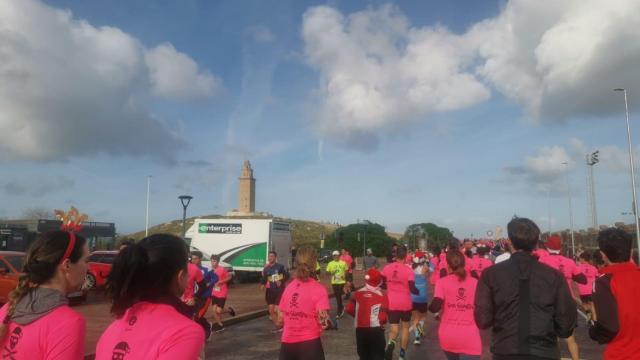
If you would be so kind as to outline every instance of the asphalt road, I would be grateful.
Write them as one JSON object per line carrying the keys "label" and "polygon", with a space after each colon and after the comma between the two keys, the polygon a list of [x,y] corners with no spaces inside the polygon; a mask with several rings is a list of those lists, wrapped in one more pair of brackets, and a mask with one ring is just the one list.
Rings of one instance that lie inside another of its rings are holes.
{"label": "asphalt road", "polygon": [[[280,346],[279,340],[281,334],[270,333],[273,326],[266,316],[229,327],[224,332],[215,334],[207,345],[205,351],[207,359],[252,360],[277,359]],[[358,358],[356,349],[353,320],[349,315],[340,320],[338,330],[324,331],[322,339],[326,360],[353,360]],[[426,337],[420,346],[409,344],[408,359],[413,360],[447,360],[438,345],[437,330],[437,321],[430,315],[426,328]],[[602,358],[602,347],[588,338],[586,325],[584,321],[580,321],[576,334],[581,350],[580,359],[598,360]],[[490,332],[482,333],[484,349],[483,360],[491,358],[488,347],[490,340]],[[564,357],[569,358],[565,345],[562,341],[560,346]],[[398,357],[398,349],[394,358]]]}

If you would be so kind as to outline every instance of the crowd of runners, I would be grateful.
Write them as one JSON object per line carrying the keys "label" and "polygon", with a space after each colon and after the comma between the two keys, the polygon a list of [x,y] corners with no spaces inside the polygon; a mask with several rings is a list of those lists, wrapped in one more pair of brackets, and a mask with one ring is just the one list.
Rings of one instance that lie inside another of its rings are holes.
{"label": "crowd of runners", "polygon": [[[437,321],[439,345],[447,359],[480,359],[483,347],[480,330],[491,329],[491,350],[493,359],[560,359],[560,347],[565,343],[573,360],[579,359],[579,349],[574,337],[578,309],[586,315],[590,338],[607,345],[602,357],[606,359],[640,359],[640,314],[637,310],[640,293],[640,272],[632,257],[632,237],[621,229],[612,228],[601,231],[598,237],[599,249],[566,256],[562,255],[562,240],[553,235],[541,242],[539,228],[528,218],[513,218],[508,226],[508,239],[502,243],[452,239],[444,249],[408,249],[401,245],[394,245],[386,264],[380,264],[370,250],[363,260],[365,284],[354,284],[355,263],[346,248],[333,252],[333,258],[326,266],[336,306],[331,308],[327,288],[318,278],[320,267],[315,249],[306,245],[297,249],[291,272],[277,261],[277,253],[270,252],[260,280],[274,333],[281,338],[280,360],[308,360],[325,359],[321,336],[324,330],[338,330],[338,320],[348,314],[354,317],[355,334],[345,331],[345,336],[355,336],[357,355],[361,360],[406,359],[409,345],[420,346],[424,340],[427,321]],[[204,359],[204,344],[224,328],[222,314],[236,315],[234,309],[227,304],[229,274],[219,263],[219,256],[210,256],[211,267],[203,267],[203,254],[197,251],[189,253],[182,239],[173,235],[157,234],[123,245],[108,277],[106,290],[115,319],[102,334],[96,347],[95,358],[99,360],[162,359]],[[87,242],[72,224],[63,230],[45,233],[33,243],[28,251],[18,287],[11,293],[9,302],[0,309],[0,335],[2,359],[82,359],[86,327],[84,318],[69,307],[66,295],[76,290],[83,284],[89,257]]]}

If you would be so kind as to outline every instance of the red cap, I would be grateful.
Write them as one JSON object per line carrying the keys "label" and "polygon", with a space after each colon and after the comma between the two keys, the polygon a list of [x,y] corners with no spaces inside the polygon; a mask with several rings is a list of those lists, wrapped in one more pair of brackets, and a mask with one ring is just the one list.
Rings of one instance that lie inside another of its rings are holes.
{"label": "red cap", "polygon": [[425,253],[419,250],[417,252],[416,250],[415,257],[420,259],[424,257],[425,255]]}
{"label": "red cap", "polygon": [[365,280],[368,285],[376,287],[380,285],[381,285],[381,281],[382,281],[380,272],[376,269],[374,268],[370,268],[367,272],[365,276]]}
{"label": "red cap", "polygon": [[558,236],[550,236],[545,243],[545,245],[547,249],[554,250],[556,251],[561,250],[562,246],[561,245],[561,238]]}

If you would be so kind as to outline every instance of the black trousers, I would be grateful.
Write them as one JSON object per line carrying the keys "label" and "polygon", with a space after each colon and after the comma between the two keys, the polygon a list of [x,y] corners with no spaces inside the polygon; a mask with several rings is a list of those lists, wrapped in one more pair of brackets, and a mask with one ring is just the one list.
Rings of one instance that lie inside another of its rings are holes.
{"label": "black trousers", "polygon": [[332,288],[334,293],[337,305],[337,313],[338,315],[342,312],[343,308],[343,300],[342,296],[344,295],[344,284],[332,284]]}
{"label": "black trousers", "polygon": [[360,360],[383,360],[386,342],[384,329],[380,327],[376,327],[374,328],[356,328],[356,335],[357,351]]}
{"label": "black trousers", "polygon": [[312,340],[295,343],[282,343],[279,356],[279,360],[325,360],[322,344],[320,338]]}

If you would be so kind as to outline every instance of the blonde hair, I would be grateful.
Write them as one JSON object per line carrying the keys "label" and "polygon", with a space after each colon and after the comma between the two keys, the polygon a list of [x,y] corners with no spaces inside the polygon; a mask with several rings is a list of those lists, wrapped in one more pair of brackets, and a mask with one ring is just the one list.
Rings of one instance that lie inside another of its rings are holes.
{"label": "blonde hair", "polygon": [[306,245],[301,247],[297,251],[295,260],[296,268],[296,272],[295,277],[300,280],[305,281],[312,277],[315,273],[317,258],[316,250],[310,246]]}

